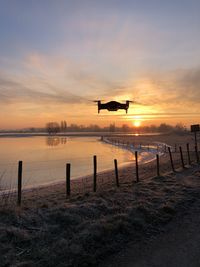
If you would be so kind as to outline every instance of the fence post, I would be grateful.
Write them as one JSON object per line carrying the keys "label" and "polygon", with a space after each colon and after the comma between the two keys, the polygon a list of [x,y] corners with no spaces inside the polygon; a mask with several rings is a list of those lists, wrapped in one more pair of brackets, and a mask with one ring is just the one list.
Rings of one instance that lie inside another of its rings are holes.
{"label": "fence post", "polygon": [[175,171],[173,161],[170,147],[168,147],[169,155],[170,155],[170,159],[172,170],[174,173]]}
{"label": "fence post", "polygon": [[136,182],[139,182],[139,178],[138,165],[138,153],[139,152],[135,151],[135,157],[136,171]]}
{"label": "fence post", "polygon": [[182,147],[181,146],[179,147],[181,159],[182,167],[185,168],[185,166],[183,156]]}
{"label": "fence post", "polygon": [[69,195],[70,197],[71,192],[70,181],[70,171],[71,167],[70,163],[67,163],[66,166],[66,199]]}
{"label": "fence post", "polygon": [[22,188],[22,166],[23,162],[21,161],[19,161],[18,164],[18,190],[17,201],[17,205],[20,206],[21,206],[21,202]]}
{"label": "fence post", "polygon": [[194,134],[195,138],[195,145],[197,148],[198,151],[197,142],[197,132],[195,130]]}
{"label": "fence post", "polygon": [[188,160],[188,164],[191,165],[190,152],[189,147],[189,143],[187,143],[186,147],[187,145],[187,152]]}
{"label": "fence post", "polygon": [[117,187],[119,187],[119,183],[118,170],[117,159],[114,159],[115,172],[116,182]]}
{"label": "fence post", "polygon": [[197,145],[195,145],[195,151],[197,163],[199,163],[199,158]]}
{"label": "fence post", "polygon": [[160,172],[159,159],[159,155],[157,153],[156,157],[157,163],[157,176],[160,176]]}
{"label": "fence post", "polygon": [[94,169],[93,182],[93,191],[96,192],[97,185],[96,184],[97,170],[97,158],[95,154],[93,157],[93,165]]}

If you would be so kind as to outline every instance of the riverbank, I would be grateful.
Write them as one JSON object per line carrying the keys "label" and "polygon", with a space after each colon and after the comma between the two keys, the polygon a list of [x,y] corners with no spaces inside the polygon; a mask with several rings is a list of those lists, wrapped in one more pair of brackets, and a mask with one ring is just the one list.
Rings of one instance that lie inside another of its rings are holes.
{"label": "riverbank", "polygon": [[[22,208],[15,208],[16,199],[14,198],[0,209],[0,241],[1,266],[96,266],[113,253],[122,249],[127,243],[131,241],[139,244],[142,240],[147,243],[161,231],[169,221],[176,217],[176,215],[190,207],[191,203],[195,202],[200,196],[200,166],[195,164],[184,169],[181,168],[180,155],[174,152],[173,156],[176,173],[172,173],[168,153],[164,154],[161,160],[160,177],[156,177],[156,163],[153,162],[139,166],[140,182],[135,183],[135,166],[128,166],[119,170],[120,187],[116,188],[114,171],[111,171],[97,175],[97,193],[92,192],[93,185],[91,176],[72,182],[72,194],[70,198],[66,199],[64,184],[37,189],[23,193]],[[172,146],[176,140],[178,144],[185,145],[186,141],[192,143],[191,136],[185,137],[170,136],[163,141]],[[195,154],[191,152],[191,159],[195,162]],[[152,142],[161,142],[155,138]],[[185,164],[187,159],[184,152]],[[148,139],[142,142],[150,142]]]}
{"label": "riverbank", "polygon": [[[182,146],[183,150],[183,156],[185,164],[188,162],[186,148],[186,143],[191,143],[191,150],[190,154],[192,162],[196,162],[196,157],[192,146],[193,140],[191,135],[183,136],[172,135],[163,136],[135,137],[121,137],[119,140],[126,142],[144,145],[148,143],[148,144],[161,142],[167,144],[172,147],[173,153],[174,168],[179,169],[181,168],[181,160],[179,150],[179,146]],[[65,180],[57,182],[59,183],[48,184],[44,186],[33,188],[27,192],[24,192],[23,197],[23,205],[27,206],[38,205],[43,205],[43,204],[48,206],[48,202],[52,203],[59,204],[59,201],[65,201],[66,195],[65,184]],[[93,175],[88,175],[77,178],[71,181],[71,193],[72,197],[79,195],[83,195],[89,192],[93,191]],[[114,169],[97,173],[97,191],[103,191],[113,187],[116,184],[115,179],[115,174]],[[133,185],[136,181],[135,164],[134,162],[125,165],[119,168],[119,181],[120,185],[127,184]],[[148,179],[157,175],[156,164],[156,160],[148,162],[139,165],[139,176],[140,180],[144,180]],[[162,175],[168,173],[172,171],[170,159],[168,152],[165,152],[160,158],[160,174]],[[177,147],[175,153],[174,143]],[[13,203],[16,199],[11,198]],[[57,195],[59,197],[54,197]]]}

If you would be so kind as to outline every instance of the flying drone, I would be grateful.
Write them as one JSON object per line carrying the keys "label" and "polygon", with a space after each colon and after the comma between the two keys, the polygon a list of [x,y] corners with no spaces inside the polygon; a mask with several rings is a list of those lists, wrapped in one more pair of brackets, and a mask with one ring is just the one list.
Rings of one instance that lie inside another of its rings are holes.
{"label": "flying drone", "polygon": [[131,101],[127,100],[126,103],[122,103],[115,101],[110,101],[106,103],[101,103],[101,100],[96,100],[93,102],[96,102],[98,107],[98,113],[100,113],[100,110],[107,109],[109,111],[118,111],[119,109],[123,109],[127,112],[126,113],[128,112],[129,104],[130,103],[134,101]]}

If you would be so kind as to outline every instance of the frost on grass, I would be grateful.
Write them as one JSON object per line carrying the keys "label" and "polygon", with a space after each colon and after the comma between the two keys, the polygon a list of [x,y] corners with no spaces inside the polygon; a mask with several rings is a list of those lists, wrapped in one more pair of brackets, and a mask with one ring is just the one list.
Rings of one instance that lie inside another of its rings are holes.
{"label": "frost on grass", "polygon": [[99,261],[122,248],[124,244],[130,240],[136,242],[140,240],[146,240],[160,231],[161,227],[171,220],[176,213],[182,208],[187,208],[200,194],[200,190],[199,172],[197,171],[188,175],[170,175],[163,177],[156,177],[143,181],[135,186],[128,184],[124,185],[117,189],[112,188],[95,194],[89,193],[84,197],[74,197],[69,201],[53,207],[47,206],[17,210],[13,208],[8,210],[0,209],[0,253],[1,257],[0,266],[91,266],[97,266]]}

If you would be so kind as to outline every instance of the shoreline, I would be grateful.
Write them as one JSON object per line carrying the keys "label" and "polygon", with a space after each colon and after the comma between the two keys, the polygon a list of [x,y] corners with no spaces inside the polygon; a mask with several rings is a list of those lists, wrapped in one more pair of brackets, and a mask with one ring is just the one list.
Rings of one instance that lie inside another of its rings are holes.
{"label": "shoreline", "polygon": [[[51,182],[43,183],[35,186],[29,185],[31,186],[26,186],[21,190],[25,193],[31,192],[35,190],[43,189],[55,186],[60,186],[65,184],[66,182],[64,179],[53,182]],[[81,182],[84,178],[84,180],[88,178],[92,177],[92,173],[87,175],[81,176],[76,177],[72,179],[71,178],[71,183],[76,182]],[[12,192],[9,191],[9,189],[4,190],[0,190],[0,197],[1,195],[12,194],[17,194],[17,188],[11,189]],[[125,162],[127,163],[123,163],[118,166],[118,169],[121,170],[124,168],[128,167],[132,165],[132,162]],[[108,169],[101,171],[96,174],[98,175],[102,175],[107,173],[113,171],[113,169]]]}
{"label": "shoreline", "polygon": [[[140,166],[150,163],[156,160],[156,156],[157,152],[161,157],[165,154],[161,151],[159,152],[155,149],[145,149],[133,147],[131,144],[127,145],[119,144],[117,145],[113,143],[108,140],[104,139],[99,141],[104,142],[108,144],[119,147],[122,149],[127,150],[134,154],[135,151],[138,151],[140,153],[147,153],[152,154],[152,157],[143,161],[139,162]],[[22,189],[24,193],[27,193],[32,191],[46,188],[56,186],[63,185],[67,182],[62,179],[63,180],[58,180],[54,182],[46,182],[36,185],[34,185],[26,186]],[[85,180],[92,177],[92,173],[86,175],[75,177],[71,179],[71,183],[76,182],[80,182],[81,180]],[[118,170],[122,170],[128,167],[130,167],[134,164],[135,160],[131,160],[133,161],[130,161],[118,164]],[[10,189],[0,190],[0,196],[5,195],[12,194],[16,195],[17,193],[17,188],[12,188],[14,189]],[[113,171],[114,167],[113,168],[109,168],[98,172],[97,175],[102,175]],[[162,146],[166,145],[165,143],[161,143],[157,142],[155,143],[162,144]]]}
{"label": "shoreline", "polygon": [[[180,139],[179,142],[183,143],[183,140],[185,144],[185,136],[170,135],[166,136],[165,135],[147,136],[127,136],[121,135],[123,136],[113,136],[109,137],[115,140],[121,140],[123,144],[124,139],[125,140],[129,142],[131,141],[131,140],[135,142],[135,139],[139,140],[137,142],[143,145],[147,144],[154,143],[158,144],[159,142],[163,146],[166,144],[172,148],[173,144],[172,139],[176,142],[177,138]],[[51,182],[43,183],[39,185],[33,186],[28,186],[23,189],[23,191],[37,190],[38,189],[43,188],[47,188],[55,186],[63,185],[65,183],[65,179]],[[128,168],[135,167],[134,164],[134,160],[132,161],[119,164],[118,169],[126,172],[127,167]],[[91,174],[85,175],[81,175],[77,177],[72,179],[71,182],[74,183],[89,179],[92,180],[92,172]],[[98,172],[99,177],[100,176],[105,175],[114,171],[114,165],[113,168],[108,169]],[[119,146],[123,149],[126,149],[131,151],[134,155],[134,150],[139,150],[139,148],[133,149],[135,148],[130,145],[129,146],[125,145]],[[168,154],[169,153],[167,152],[168,153],[163,153],[160,155],[163,160],[163,163],[166,164],[166,162],[170,160],[165,158]],[[144,163],[140,163],[140,166],[147,165],[154,161],[155,164],[155,157]],[[186,137],[191,141],[192,137],[191,135],[187,135]],[[146,152],[152,152],[147,149],[142,151]],[[0,192],[0,196],[4,192],[6,191],[5,190],[1,191]],[[114,145],[113,143],[109,141],[109,144]],[[156,156],[156,151],[154,151],[154,152]]]}
{"label": "shoreline", "polygon": [[167,133],[134,133],[112,132],[114,133],[108,132],[73,132],[59,133],[55,135],[53,135],[46,133],[6,133],[0,132],[0,138],[11,137],[15,138],[16,137],[44,137],[62,137],[102,137],[100,136],[108,137],[131,136],[151,136],[164,135]]}
{"label": "shoreline", "polygon": [[[60,186],[65,184],[67,182],[63,179],[61,180],[60,180],[53,182],[41,183],[43,184],[26,186],[21,190],[25,193],[31,192],[35,190],[43,189],[55,186]],[[83,180],[85,180],[92,177],[92,173],[87,175],[75,177],[72,180],[71,178],[71,183],[76,182],[80,182]],[[12,189],[0,190],[0,196],[9,194],[13,194],[16,195],[17,193],[17,188]],[[118,166],[118,170],[122,171],[128,167],[133,166],[131,165],[135,162],[133,161],[129,162],[127,162],[119,164]],[[96,176],[106,174],[113,171],[114,169],[115,168],[112,168],[104,170],[98,172]],[[152,159],[152,160],[142,163],[141,164],[141,165],[146,164],[155,160],[156,159]]]}
{"label": "shoreline", "polygon": [[[186,136],[174,135],[164,135],[142,136],[129,136],[125,135],[119,136],[107,136],[103,138],[110,138],[107,143],[116,146],[115,142],[117,140],[121,142],[119,146],[123,149],[131,151],[134,156],[134,152],[139,150],[145,152],[151,152],[151,150],[139,148],[132,146],[131,141],[135,142],[137,139],[137,143],[144,146],[151,143],[160,144],[162,145],[162,149],[166,145],[172,148],[173,155],[174,159],[174,166],[180,164],[180,157],[179,152],[175,153],[175,149],[173,149],[173,140],[175,144],[178,139],[181,145],[187,141],[191,143],[192,137],[190,134]],[[36,191],[49,192],[53,191],[54,188],[59,191],[61,188],[65,188],[65,178],[56,181],[43,183],[36,185],[25,186],[22,190],[25,195],[31,194]],[[75,189],[74,194],[80,193],[80,190],[84,191],[83,189],[77,189],[78,187],[82,188],[83,186],[88,188],[92,188],[93,178],[93,173],[85,175],[81,175],[72,179],[71,180],[71,187]],[[148,175],[150,178],[152,174],[152,168],[156,168],[156,150],[155,148],[153,158],[144,162],[139,163],[139,168],[140,176],[142,176],[142,179],[147,179]],[[103,181],[106,183],[110,184],[110,180],[115,181],[114,172],[114,165],[113,168],[103,170],[97,173],[97,178]],[[163,169],[165,173],[171,172],[170,167],[170,162],[167,151],[165,152],[161,151],[160,157],[161,165],[161,174]],[[131,169],[134,175],[135,171],[135,166],[134,161],[129,162],[125,162],[118,165],[118,169],[119,173],[123,173],[122,176],[126,175]],[[17,188],[13,189],[3,190],[0,191],[0,197],[8,195],[17,195]],[[124,140],[125,141],[131,144],[123,146]],[[102,141],[106,143],[105,139]],[[180,165],[179,168],[182,166]],[[183,156],[186,157],[186,155]]]}

